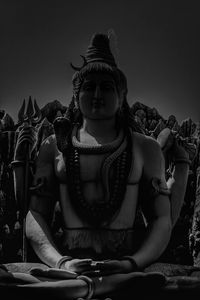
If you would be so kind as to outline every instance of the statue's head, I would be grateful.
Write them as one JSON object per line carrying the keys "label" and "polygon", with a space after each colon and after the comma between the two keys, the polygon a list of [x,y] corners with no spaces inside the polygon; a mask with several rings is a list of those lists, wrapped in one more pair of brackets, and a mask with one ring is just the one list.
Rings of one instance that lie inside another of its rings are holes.
{"label": "statue's head", "polygon": [[72,68],[76,71],[73,76],[72,80],[73,88],[73,96],[68,109],[66,113],[66,117],[70,122],[72,124],[77,123],[81,123],[83,114],[80,108],[80,98],[84,82],[87,78],[93,76],[109,78],[113,81],[116,91],[117,95],[120,99],[120,105],[118,105],[118,109],[115,110],[117,119],[119,126],[131,127],[135,130],[141,132],[138,126],[134,120],[134,116],[130,107],[126,100],[127,90],[127,81],[126,77],[122,71],[118,67],[115,59],[111,51],[110,42],[110,37],[105,34],[96,33],[93,36],[84,56],[80,55],[83,59],[83,63],[81,67],[76,67],[71,63]]}
{"label": "statue's head", "polygon": [[80,92],[84,82],[85,78],[93,76],[94,74],[97,76],[103,76],[112,79],[116,89],[117,94],[121,98],[126,97],[127,91],[127,81],[125,76],[122,71],[118,68],[114,57],[111,51],[110,46],[110,41],[108,36],[104,34],[94,34],[89,45],[87,50],[85,56],[82,56],[83,60],[83,65],[80,67],[75,67],[71,64],[72,68],[76,70],[72,80],[73,86],[73,95],[76,105],[79,105],[79,100]]}

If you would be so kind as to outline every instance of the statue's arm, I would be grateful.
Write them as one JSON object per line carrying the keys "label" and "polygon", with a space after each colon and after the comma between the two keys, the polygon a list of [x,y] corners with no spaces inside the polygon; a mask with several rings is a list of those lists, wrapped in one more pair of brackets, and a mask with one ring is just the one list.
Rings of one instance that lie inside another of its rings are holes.
{"label": "statue's arm", "polygon": [[189,165],[190,160],[189,159],[189,155],[187,151],[175,141],[173,149],[174,149],[174,154],[173,152],[175,164],[172,174],[172,175],[173,176],[168,179],[167,184],[168,187],[171,192],[170,203],[171,201],[171,209],[172,225],[174,226],[176,223],[180,215],[181,209],[183,205],[184,200],[186,191],[189,172]]}
{"label": "statue's arm", "polygon": [[34,250],[40,259],[46,264],[54,268],[58,260],[62,257],[55,245],[51,232],[51,223],[56,200],[55,190],[57,181],[55,176],[54,167],[54,148],[55,146],[52,137],[48,137],[43,143],[40,148],[40,149],[36,164],[36,170],[33,183],[33,189],[32,187],[33,194],[30,201],[30,207],[26,219],[26,235],[30,242]]}
{"label": "statue's arm", "polygon": [[143,167],[143,176],[144,178],[143,189],[145,192],[142,199],[142,209],[145,217],[147,221],[147,232],[144,240],[141,246],[137,252],[133,256],[133,257],[139,267],[143,268],[154,262],[158,259],[165,249],[169,241],[171,234],[172,227],[171,220],[171,213],[170,204],[167,186],[165,179],[165,167],[164,158],[160,147],[158,143],[152,139],[148,138],[142,148],[144,164]]}
{"label": "statue's arm", "polygon": [[165,128],[158,134],[157,140],[160,145],[162,149],[163,154],[165,158],[171,166],[172,161],[174,163],[174,167],[172,172],[172,176],[167,180],[167,184],[168,188],[171,192],[170,203],[171,201],[171,207],[172,225],[174,226],[179,218],[184,199],[186,191],[190,163],[190,159],[194,159],[196,152],[196,147],[193,143],[188,147],[187,143],[183,143],[184,139],[178,135],[172,133],[172,132],[169,128]]}

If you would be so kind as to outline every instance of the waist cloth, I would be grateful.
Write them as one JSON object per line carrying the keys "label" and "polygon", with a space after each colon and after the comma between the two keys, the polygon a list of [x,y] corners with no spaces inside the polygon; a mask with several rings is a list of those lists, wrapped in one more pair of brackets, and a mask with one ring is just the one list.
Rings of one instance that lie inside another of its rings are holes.
{"label": "waist cloth", "polygon": [[70,255],[73,257],[82,258],[105,259],[116,258],[116,259],[125,255],[131,255],[137,250],[141,243],[144,236],[144,227],[141,226],[141,228],[137,228],[137,230],[132,229],[134,228],[118,229],[102,228],[98,229],[94,228],[87,228],[83,227],[79,228],[65,228],[63,234],[63,248],[62,250],[63,254]]}

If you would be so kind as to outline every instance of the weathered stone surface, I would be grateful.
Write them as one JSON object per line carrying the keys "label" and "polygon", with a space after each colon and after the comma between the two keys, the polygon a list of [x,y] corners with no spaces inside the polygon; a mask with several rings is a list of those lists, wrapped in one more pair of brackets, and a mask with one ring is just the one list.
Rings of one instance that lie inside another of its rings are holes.
{"label": "weathered stone surface", "polygon": [[14,122],[11,116],[5,112],[4,111],[0,111],[1,118],[0,119],[0,132],[3,131],[10,131],[14,130]]}
{"label": "weathered stone surface", "polygon": [[0,119],[2,119],[5,113],[5,110],[1,110],[0,108]]}
{"label": "weathered stone surface", "polygon": [[[156,108],[151,108],[139,102],[135,102],[131,107],[131,109],[135,117],[135,121],[140,125],[147,135],[152,135],[156,127],[158,132],[158,127],[157,126],[160,121],[161,119],[165,124],[166,122],[166,121],[158,112]],[[157,135],[159,133],[157,132],[156,132]]]}
{"label": "weathered stone surface", "polygon": [[168,128],[173,129],[173,128],[175,124],[176,123],[177,123],[176,117],[174,115],[170,115],[167,120],[166,124]]}
{"label": "weathered stone surface", "polygon": [[54,101],[47,103],[41,110],[43,119],[44,118],[46,117],[49,122],[53,123],[53,122],[57,116],[63,116],[66,111],[67,107],[62,105],[58,100],[54,100]]}
{"label": "weathered stone surface", "polygon": [[[182,121],[181,126],[177,121],[175,116],[172,115],[165,119],[160,115],[156,108],[151,108],[137,101],[131,108],[134,116],[135,121],[139,124],[145,133],[156,138],[163,129],[167,127],[180,134],[185,139],[187,143],[195,144],[197,148],[197,154],[190,169],[190,174],[187,187],[186,195],[183,207],[176,231],[173,238],[174,243],[168,253],[169,262],[190,262],[192,252],[195,265],[200,265],[200,247],[198,246],[200,242],[200,220],[199,198],[200,184],[199,176],[200,158],[200,122],[196,124],[189,118]],[[17,128],[12,119],[4,110],[0,110],[0,119],[1,125],[0,134],[0,141],[1,145],[0,154],[0,168],[1,172],[0,177],[0,231],[3,232],[4,239],[0,239],[0,262],[4,261],[8,261],[8,258],[14,261],[21,261],[21,246],[20,242],[21,234],[21,229],[17,215],[17,211],[13,204],[14,199],[13,186],[12,170],[10,169],[9,164],[13,157],[16,137],[14,130]],[[53,122],[57,116],[64,116],[68,108],[62,105],[57,99],[46,104],[41,110],[42,114],[42,119],[37,126],[38,130],[38,134],[37,151],[43,140],[48,136],[54,132]],[[188,245],[189,241],[189,235],[192,226],[192,234],[190,238],[195,237],[193,242],[190,243],[190,250]],[[194,218],[191,218],[195,209]]]}
{"label": "weathered stone surface", "polygon": [[189,137],[193,135],[195,131],[197,124],[196,126],[195,122],[193,122],[191,118],[186,118],[188,119],[183,120],[180,126],[181,131],[181,135],[184,137]]}
{"label": "weathered stone surface", "polygon": [[200,266],[200,166],[199,166],[196,171],[196,191],[195,196],[196,196],[194,208],[194,215],[193,219],[192,228],[190,236],[190,246],[192,250],[192,253],[195,267],[196,266]]}

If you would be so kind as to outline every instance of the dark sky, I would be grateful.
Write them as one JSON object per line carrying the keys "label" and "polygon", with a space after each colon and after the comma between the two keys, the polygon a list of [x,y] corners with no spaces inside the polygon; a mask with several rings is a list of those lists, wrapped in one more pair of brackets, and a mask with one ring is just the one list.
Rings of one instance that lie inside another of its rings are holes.
{"label": "dark sky", "polygon": [[151,107],[156,107],[162,116],[166,118],[171,114],[175,114],[179,122],[188,117],[192,118],[195,122],[200,120],[200,103],[199,99],[200,65],[199,61],[200,49],[200,22],[198,1],[154,1],[132,0],[128,1],[104,0],[99,1],[93,0],[38,1],[20,0],[0,0],[0,109],[4,109],[16,120],[17,112],[23,100],[31,96],[36,99],[40,107],[50,101],[57,99],[66,106],[71,98],[71,79],[73,72],[69,65],[70,61],[77,65],[82,62],[79,55],[84,54],[93,33],[98,32],[106,33],[112,27],[117,35],[118,45],[117,58],[120,67],[127,75],[129,90],[128,98],[130,104],[139,101]]}

